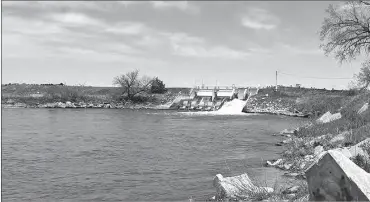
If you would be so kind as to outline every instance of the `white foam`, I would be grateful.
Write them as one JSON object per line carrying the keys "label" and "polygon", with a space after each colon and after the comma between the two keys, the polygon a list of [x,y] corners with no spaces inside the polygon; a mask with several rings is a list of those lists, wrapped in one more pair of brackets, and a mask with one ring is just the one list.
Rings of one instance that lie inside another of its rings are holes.
{"label": "white foam", "polygon": [[217,110],[218,113],[227,114],[235,114],[242,113],[242,111],[244,107],[245,106],[247,101],[236,99],[231,100],[233,101],[225,102],[221,108],[222,109]]}
{"label": "white foam", "polygon": [[227,102],[225,102],[221,108],[217,111],[210,111],[192,112],[180,112],[178,113],[189,115],[252,115],[247,113],[242,112],[243,109],[246,104],[247,101],[240,100],[238,99],[234,99],[234,100]]}

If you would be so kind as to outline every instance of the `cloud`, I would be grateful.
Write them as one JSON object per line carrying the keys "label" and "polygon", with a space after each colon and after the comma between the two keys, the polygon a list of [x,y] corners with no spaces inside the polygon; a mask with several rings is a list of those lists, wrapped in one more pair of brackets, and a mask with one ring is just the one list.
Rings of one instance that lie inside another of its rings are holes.
{"label": "cloud", "polygon": [[[91,60],[91,59],[108,61],[102,57],[112,59],[112,55],[118,55],[117,59],[142,53],[141,51],[133,47],[124,41],[112,39],[106,34],[102,34],[98,32],[85,32],[80,29],[65,27],[66,25],[91,26],[98,28],[103,27],[108,25],[89,16],[78,13],[68,13],[64,14],[53,14],[49,21],[42,18],[37,20],[33,19],[28,19],[12,16],[3,16],[3,35],[6,48],[5,57],[31,58],[30,57],[38,58],[42,55],[56,57],[72,57],[80,59]],[[24,52],[25,46],[29,53]],[[94,56],[88,59],[87,55]]]}
{"label": "cloud", "polygon": [[192,13],[197,13],[199,12],[199,8],[191,4],[190,5],[188,1],[151,1],[152,6],[156,9],[164,10],[173,8]]}
{"label": "cloud", "polygon": [[271,30],[276,28],[280,22],[279,18],[270,13],[266,10],[258,8],[250,8],[247,10],[247,14],[242,17],[242,25],[248,28],[259,30],[263,29],[267,30]]}
{"label": "cloud", "polygon": [[208,58],[217,58],[236,59],[240,59],[244,58],[250,54],[248,52],[235,50],[225,46],[208,46],[206,42],[203,38],[191,36],[185,33],[172,33],[170,34],[166,33],[165,35],[169,36],[170,45],[171,45],[174,55],[189,57]]}
{"label": "cloud", "polygon": [[144,25],[141,23],[127,22],[123,22],[113,26],[109,26],[106,30],[108,32],[119,34],[134,35],[136,35],[144,33],[145,29],[146,29]]}
{"label": "cloud", "polygon": [[175,8],[182,10],[186,10],[188,7],[188,2],[186,1],[171,1],[151,1],[152,4],[154,8],[162,9]]}
{"label": "cloud", "polygon": [[92,26],[90,25],[97,26],[102,26],[103,23],[102,22],[98,20],[81,13],[71,12],[69,13],[59,13],[53,14],[50,16],[52,20],[56,21],[65,25],[69,25],[88,26]]}

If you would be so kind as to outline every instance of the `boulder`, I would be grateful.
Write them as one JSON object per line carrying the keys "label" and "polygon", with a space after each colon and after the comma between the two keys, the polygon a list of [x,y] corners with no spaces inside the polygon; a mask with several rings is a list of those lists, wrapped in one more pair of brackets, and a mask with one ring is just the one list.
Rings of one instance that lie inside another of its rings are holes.
{"label": "boulder", "polygon": [[10,99],[9,98],[6,102],[6,104],[14,104],[16,102],[14,100]]}
{"label": "boulder", "polygon": [[279,133],[282,134],[296,134],[297,130],[296,132],[296,129],[292,129],[288,130],[289,129],[285,129]]}
{"label": "boulder", "polygon": [[284,164],[283,167],[284,170],[288,170],[294,165],[292,164]]}
{"label": "boulder", "polygon": [[213,182],[213,186],[216,188],[217,192],[216,196],[216,200],[229,199],[247,199],[258,194],[267,193],[271,193],[275,190],[269,187],[259,187],[253,184],[251,180],[249,178],[247,174],[243,174],[238,176],[230,177],[226,177],[224,178],[221,174],[217,174],[214,179]]}
{"label": "boulder", "polygon": [[290,172],[282,174],[287,177],[290,177],[298,179],[305,179],[305,177],[304,173],[291,173]]}
{"label": "boulder", "polygon": [[14,107],[25,108],[28,106],[24,103],[16,103],[15,102]]}
{"label": "boulder", "polygon": [[76,106],[74,105],[75,104],[69,101],[68,101],[65,103],[67,109],[68,108],[76,108]]}
{"label": "boulder", "polygon": [[330,141],[330,143],[334,143],[341,142],[344,140],[346,135],[350,133],[347,131],[344,132],[339,134],[333,137]]}
{"label": "boulder", "polygon": [[300,186],[294,186],[290,187],[282,191],[283,194],[291,194],[296,193],[300,190]]}
{"label": "boulder", "polygon": [[323,151],[324,153],[324,149],[323,146],[319,145],[320,146],[316,146],[314,149],[314,154],[315,156],[319,156]]}
{"label": "boulder", "polygon": [[43,106],[46,108],[56,108],[58,106],[57,103],[48,103]]}
{"label": "boulder", "polygon": [[309,194],[309,201],[370,201],[370,174],[355,164],[341,152],[333,150],[326,151],[328,152],[323,152],[317,160],[310,165],[306,172]]}
{"label": "boulder", "polygon": [[63,102],[58,102],[57,105],[58,108],[66,108],[66,104],[62,103]]}
{"label": "boulder", "polygon": [[368,103],[366,103],[359,109],[358,114],[362,114],[364,112],[368,109]]}
{"label": "boulder", "polygon": [[273,163],[270,162],[272,161],[267,161],[266,164],[268,167],[274,167],[278,165],[283,163],[283,159],[279,159],[277,160]]}
{"label": "boulder", "polygon": [[341,118],[341,113],[337,112],[339,113],[332,114],[330,113],[332,112],[328,111],[317,120],[317,123],[328,123]]}
{"label": "boulder", "polygon": [[369,161],[370,159],[369,155],[363,148],[364,145],[370,145],[370,138],[368,138],[353,146],[341,148],[332,149],[335,151],[338,151],[342,153],[342,154],[348,158],[353,158],[358,155],[362,156],[365,159]]}

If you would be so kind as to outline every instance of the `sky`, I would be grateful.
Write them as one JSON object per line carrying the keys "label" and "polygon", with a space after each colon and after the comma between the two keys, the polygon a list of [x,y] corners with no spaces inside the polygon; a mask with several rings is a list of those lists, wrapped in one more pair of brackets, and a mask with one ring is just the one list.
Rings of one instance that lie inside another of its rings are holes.
{"label": "sky", "polygon": [[307,87],[346,89],[350,80],[301,78],[305,77],[338,78],[352,78],[354,73],[358,72],[361,66],[361,59],[339,65],[332,55],[326,56],[319,48],[320,43],[318,31],[326,15],[325,10],[329,4],[336,4],[340,2],[316,1],[258,1],[163,1],[113,1],[105,2],[71,1],[56,2],[47,1],[35,2],[2,1],[2,83],[64,83],[68,85],[111,86],[114,77],[136,69],[140,71],[140,75],[156,76],[163,80],[167,87],[192,87],[200,84],[227,86],[234,84],[238,86],[258,86],[275,85],[275,72],[278,71],[278,84],[283,85],[301,84]]}

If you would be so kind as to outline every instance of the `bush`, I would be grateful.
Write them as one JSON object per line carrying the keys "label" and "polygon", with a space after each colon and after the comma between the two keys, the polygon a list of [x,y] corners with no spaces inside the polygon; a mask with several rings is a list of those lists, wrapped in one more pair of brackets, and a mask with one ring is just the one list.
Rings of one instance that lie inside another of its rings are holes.
{"label": "bush", "polygon": [[314,95],[307,98],[306,98],[304,102],[300,103],[297,104],[297,109],[300,111],[308,111],[312,112],[317,111],[323,113],[329,111],[333,113],[337,112],[340,108],[342,106],[342,102],[344,98],[343,96],[338,96],[318,95]]}
{"label": "bush", "polygon": [[367,172],[370,173],[370,165],[369,161],[365,159],[366,158],[360,155],[357,155],[351,159],[354,163]]}
{"label": "bush", "polygon": [[158,77],[156,77],[152,82],[151,88],[150,91],[151,93],[162,94],[167,92],[167,88],[166,90],[165,85],[162,80],[158,79]]}

